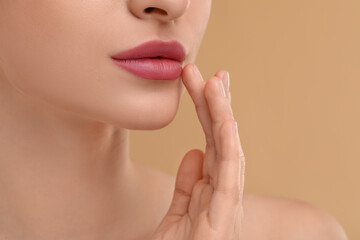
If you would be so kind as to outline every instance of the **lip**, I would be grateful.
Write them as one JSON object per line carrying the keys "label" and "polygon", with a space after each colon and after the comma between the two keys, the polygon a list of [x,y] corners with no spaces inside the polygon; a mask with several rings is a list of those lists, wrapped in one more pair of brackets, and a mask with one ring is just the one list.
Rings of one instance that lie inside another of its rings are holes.
{"label": "lip", "polygon": [[184,60],[186,53],[185,48],[177,40],[166,42],[159,40],[154,40],[143,43],[134,48],[126,50],[111,56],[116,65],[140,77],[152,80],[173,80],[177,79],[181,76],[182,68],[182,63]]}

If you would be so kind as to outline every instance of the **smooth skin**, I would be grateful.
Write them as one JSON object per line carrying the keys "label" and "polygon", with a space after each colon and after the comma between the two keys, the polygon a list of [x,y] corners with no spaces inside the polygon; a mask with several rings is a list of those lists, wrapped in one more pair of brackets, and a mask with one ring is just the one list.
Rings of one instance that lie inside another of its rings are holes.
{"label": "smooth skin", "polygon": [[195,105],[196,111],[205,134],[206,140],[205,155],[202,150],[194,149],[188,152],[184,157],[177,174],[173,199],[169,210],[151,240],[197,240],[208,239],[234,240],[249,239],[260,240],[264,239],[311,240],[346,240],[347,236],[339,223],[325,211],[304,202],[279,198],[264,197],[248,194],[243,194],[244,188],[245,156],[243,152],[231,107],[231,95],[229,87],[229,73],[224,70],[219,71],[212,77],[205,82],[196,66],[189,63],[183,70],[182,79]]}
{"label": "smooth skin", "polygon": [[[339,223],[326,212],[304,202],[242,193],[244,186],[244,158],[230,105],[230,93],[223,98],[218,83],[226,76],[226,70],[221,70],[205,81],[192,70],[210,16],[211,0],[89,0],[85,1],[63,0],[0,0],[0,239],[13,240],[175,240],[179,239],[254,240],[342,240],[346,238]],[[185,154],[176,178],[130,158],[129,130],[156,130],[167,126],[175,117],[183,94],[186,89],[190,94],[206,137],[205,152],[195,148]],[[152,81],[140,78],[116,66],[109,56],[154,39],[166,41],[177,40],[186,48],[182,77],[174,81]]]}
{"label": "smooth skin", "polygon": [[190,150],[183,159],[177,175],[173,200],[169,210],[156,232],[154,239],[169,239],[196,240],[207,239],[212,240],[221,239],[225,240],[240,239],[240,230],[243,213],[242,202],[244,182],[245,158],[241,146],[237,128],[230,105],[229,90],[224,85],[229,86],[228,73],[219,72],[207,82],[206,87],[200,73],[194,65],[190,64],[183,69],[183,81],[194,101],[198,116],[206,137],[206,147],[205,154],[200,150]]}

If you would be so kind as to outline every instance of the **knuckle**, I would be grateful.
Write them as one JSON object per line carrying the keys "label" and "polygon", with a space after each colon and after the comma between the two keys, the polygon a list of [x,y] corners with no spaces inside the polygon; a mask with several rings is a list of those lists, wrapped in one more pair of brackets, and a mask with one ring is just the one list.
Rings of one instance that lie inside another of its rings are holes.
{"label": "knuckle", "polygon": [[233,186],[232,187],[216,189],[216,191],[222,195],[223,195],[228,199],[235,204],[239,203],[239,202],[241,199],[241,191],[240,186],[238,186],[237,184]]}
{"label": "knuckle", "polygon": [[211,146],[212,148],[215,144],[214,140],[212,136],[206,135],[206,141],[207,147],[211,148]]}
{"label": "knuckle", "polygon": [[245,163],[246,161],[244,153],[242,152],[243,151],[238,149],[236,152],[237,158],[238,158],[242,168],[246,167],[245,166]]}
{"label": "knuckle", "polygon": [[233,199],[235,204],[239,203],[241,198],[241,193],[239,188],[237,188],[236,192],[233,193],[232,198]]}
{"label": "knuckle", "polygon": [[231,124],[231,128],[236,122],[236,121],[232,116],[231,118],[228,118],[225,120],[229,123],[227,124]]}
{"label": "knuckle", "polygon": [[241,157],[240,160],[240,171],[241,173],[239,174],[244,174],[245,172],[246,162],[245,161],[245,157]]}
{"label": "knuckle", "polygon": [[180,195],[183,196],[190,198],[191,196],[191,194],[180,188],[175,188],[175,193]]}
{"label": "knuckle", "polygon": [[243,163],[241,164],[245,166],[246,158],[242,150],[241,150],[239,154],[240,161]]}
{"label": "knuckle", "polygon": [[235,123],[236,122],[234,118],[230,117],[226,118],[225,118],[222,123],[221,130],[223,130],[225,128],[232,128]]}
{"label": "knuckle", "polygon": [[238,148],[238,153],[240,160],[242,163],[242,165],[245,165],[246,157],[245,155],[242,147],[240,143],[240,146]]}
{"label": "knuckle", "polygon": [[205,107],[204,106],[200,101],[199,103],[195,104],[195,108],[197,112]]}

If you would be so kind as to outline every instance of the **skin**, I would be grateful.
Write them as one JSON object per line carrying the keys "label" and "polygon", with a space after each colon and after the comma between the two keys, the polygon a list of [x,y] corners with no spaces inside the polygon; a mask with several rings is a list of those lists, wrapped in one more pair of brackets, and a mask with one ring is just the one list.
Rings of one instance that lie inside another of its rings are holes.
{"label": "skin", "polygon": [[[225,97],[218,83],[225,82],[226,70],[220,70],[205,82],[194,70],[194,63],[210,16],[211,0],[162,0],[152,1],[140,0],[98,1],[0,0],[0,232],[0,239],[77,239],[149,239],[153,240],[228,239],[347,239],[341,227],[333,217],[312,205],[297,201],[243,194],[245,161],[231,108],[230,92],[225,86]],[[129,151],[129,130],[155,130],[165,127],[174,119],[185,88],[192,98],[207,141],[205,151],[193,149],[185,154],[176,178],[132,160]],[[176,39],[184,45],[187,53],[181,78],[175,81],[151,81],[140,78],[115,66],[109,56],[153,39],[170,40]],[[155,11],[143,12],[147,7],[154,7]]]}

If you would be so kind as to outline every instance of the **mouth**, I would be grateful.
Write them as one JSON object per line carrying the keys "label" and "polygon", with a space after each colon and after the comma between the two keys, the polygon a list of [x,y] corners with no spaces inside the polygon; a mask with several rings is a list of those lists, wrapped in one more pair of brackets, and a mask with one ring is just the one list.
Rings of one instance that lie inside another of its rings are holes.
{"label": "mouth", "polygon": [[136,47],[119,53],[112,56],[112,58],[116,64],[118,66],[140,77],[152,80],[174,80],[180,77],[182,70],[182,63],[186,54],[185,48],[177,41],[164,42],[159,40],[153,40],[140,45]]}
{"label": "mouth", "polygon": [[160,57],[155,57],[151,58],[126,59],[121,60],[114,59],[115,64],[125,70],[139,77],[151,80],[174,80],[178,79],[181,75],[182,71],[182,63],[178,61],[166,58]]}

